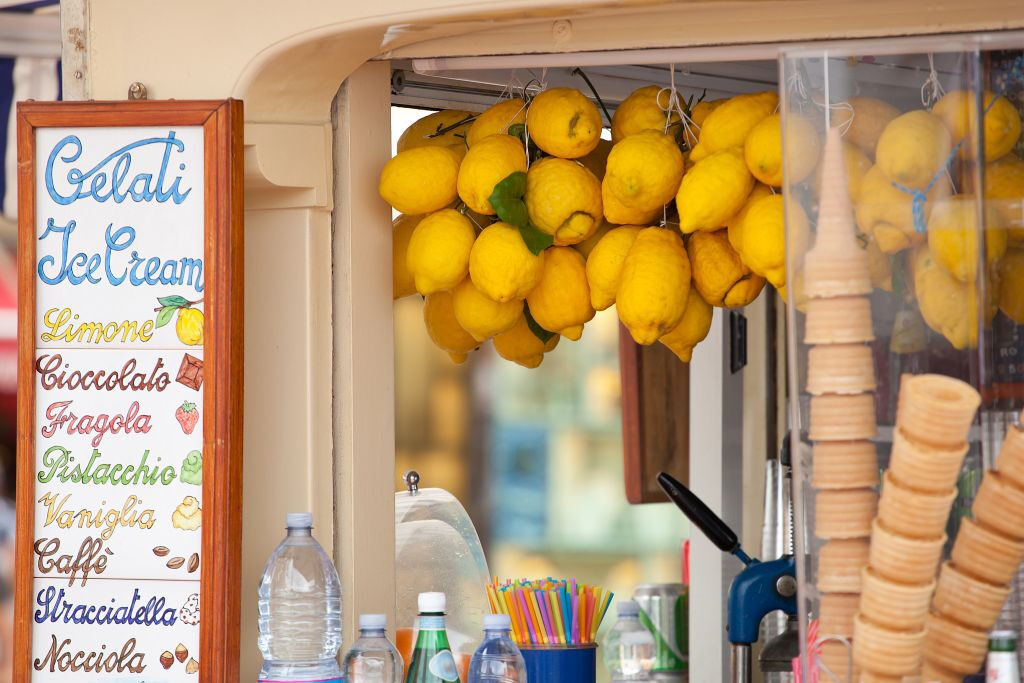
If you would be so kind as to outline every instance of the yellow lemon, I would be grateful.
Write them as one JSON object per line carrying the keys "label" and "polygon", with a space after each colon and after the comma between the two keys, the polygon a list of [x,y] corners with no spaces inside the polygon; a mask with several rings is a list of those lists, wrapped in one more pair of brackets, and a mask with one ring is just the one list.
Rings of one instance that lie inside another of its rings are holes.
{"label": "yellow lemon", "polygon": [[690,264],[680,235],[674,229],[651,227],[640,231],[626,256],[622,268],[616,300],[618,315],[637,343],[643,345],[651,344],[678,324],[684,312],[691,279]]}
{"label": "yellow lemon", "polygon": [[415,228],[423,217],[401,214],[393,220],[392,262],[393,278],[393,299],[398,299],[416,293],[414,275],[408,270],[407,259],[408,245]]}
{"label": "yellow lemon", "polygon": [[[744,144],[744,156],[749,170],[755,178],[766,185],[781,187],[783,179],[783,155],[781,119],[779,114],[773,114],[764,118],[751,129]],[[787,118],[786,131],[786,173],[790,184],[800,183],[808,177],[817,164],[821,148],[818,132],[808,118],[793,113]]]}
{"label": "yellow lemon", "polygon": [[[851,203],[856,203],[864,177],[873,164],[866,154],[858,147],[847,142],[843,141],[842,146],[842,157],[846,173],[847,183]],[[811,183],[815,195],[821,195],[821,177],[822,165],[818,165],[813,172]]]}
{"label": "yellow lemon", "polygon": [[882,252],[875,240],[865,235],[858,235],[858,239],[867,253],[869,273],[873,287],[891,292],[893,288],[892,277],[892,263],[889,256]]}
{"label": "yellow lemon", "polygon": [[535,287],[541,276],[543,268],[543,252],[537,256],[531,252],[525,243],[518,228],[503,222],[496,222],[483,230],[474,243],[470,252],[469,273],[474,285],[487,296],[496,302],[521,301]]}
{"label": "yellow lemon", "polygon": [[557,345],[561,336],[554,333],[546,343],[541,341],[530,328],[528,321],[524,315],[508,330],[495,336],[493,340],[495,349],[502,358],[518,364],[527,368],[537,368],[543,360],[544,354],[554,349]]}
{"label": "yellow lemon", "polygon": [[698,126],[702,126],[705,121],[710,114],[723,104],[730,98],[722,98],[715,100],[703,100],[694,104],[690,114],[692,121]]}
{"label": "yellow lemon", "polygon": [[672,199],[678,189],[684,170],[684,161],[682,153],[673,138],[658,131],[646,130],[634,134],[615,144],[608,158],[603,185],[612,196],[623,206],[642,211],[649,211],[659,209]]}
{"label": "yellow lemon", "polygon": [[[922,246],[915,251],[912,260],[914,288],[921,314],[928,326],[945,337],[957,349],[976,348],[978,343],[978,326],[980,293],[974,282],[966,283],[956,280],[932,255],[927,247]],[[994,292],[985,306],[986,323],[990,323],[996,311],[996,296]]]}
{"label": "yellow lemon", "polygon": [[[1004,97],[985,90],[983,98],[985,161],[995,161],[1012,150],[1021,134],[1021,119],[1014,106]],[[963,140],[959,153],[961,159],[973,159],[978,156],[973,151],[977,133],[976,96],[974,92],[963,90],[956,90],[948,93],[939,100],[933,108],[933,113],[939,116],[948,128],[952,136],[954,144]]]}
{"label": "yellow lemon", "polygon": [[[667,114],[665,110],[669,105],[669,92],[656,85],[648,85],[635,90],[619,104],[612,118],[611,130],[613,142],[617,142],[631,135],[644,130],[653,130],[664,132]],[[673,112],[669,121],[670,125],[679,123],[679,115]]]}
{"label": "yellow lemon", "polygon": [[1000,309],[1005,315],[1018,324],[1024,325],[1024,249],[1010,249],[999,264],[999,287],[998,304]]}
{"label": "yellow lemon", "polygon": [[680,322],[671,330],[662,336],[659,341],[671,350],[682,362],[689,363],[692,357],[692,351],[695,346],[706,337],[710,329],[713,317],[713,308],[706,302],[695,288],[691,288],[688,294],[685,310]]}
{"label": "yellow lemon", "polygon": [[527,174],[526,192],[524,198],[531,223],[545,233],[553,236],[555,245],[570,245],[578,243],[590,236],[602,222],[603,212],[600,181],[586,168],[574,161],[552,157],[547,157],[536,162],[531,166]]}
{"label": "yellow lemon", "polygon": [[925,189],[937,175],[942,173],[952,148],[952,138],[946,127],[938,116],[923,110],[914,110],[894,118],[885,128],[879,139],[876,150],[876,165],[888,179],[912,189]]}
{"label": "yellow lemon", "polygon": [[409,149],[399,153],[387,162],[380,176],[378,190],[381,197],[400,213],[413,214],[424,214],[439,210],[451,204],[456,198],[460,164],[459,156],[449,148],[441,146],[428,146]]}
{"label": "yellow lemon", "polygon": [[179,308],[177,314],[176,329],[176,333],[180,341],[185,344],[191,346],[202,345],[204,342],[204,316],[201,310],[193,308]]}
{"label": "yellow lemon", "polygon": [[[977,200],[974,196],[961,194],[936,203],[931,212],[927,225],[927,242],[933,258],[946,268],[953,277],[962,282],[974,282],[977,276],[980,256],[979,241],[979,227],[976,220]],[[986,272],[1000,260],[1007,249],[1007,233],[994,209],[986,206],[985,252]]]}
{"label": "yellow lemon", "polygon": [[620,225],[632,224],[639,225],[648,224],[660,219],[663,214],[663,206],[648,210],[644,210],[627,207],[620,203],[610,191],[606,183],[602,183],[602,202],[605,219],[610,223]]}
{"label": "yellow lemon", "polygon": [[572,246],[587,259],[594,248],[605,235],[616,226],[603,219],[601,223],[598,227],[588,238]]}
{"label": "yellow lemon", "polygon": [[987,164],[985,170],[985,199],[998,210],[1009,230],[1008,238],[1011,244],[1024,244],[1024,162],[1014,154],[1007,154],[998,160]]}
{"label": "yellow lemon", "polygon": [[[855,206],[856,223],[862,232],[872,236],[883,253],[894,253],[919,244],[926,238],[924,234],[915,230],[913,218],[913,195],[896,188],[876,164],[863,177]],[[926,220],[935,201],[949,194],[949,181],[942,177],[930,191],[923,210]]]}
{"label": "yellow lemon", "polygon": [[713,109],[702,122],[698,142],[691,152],[691,157],[696,163],[716,151],[732,148],[742,148],[748,134],[754,126],[767,116],[773,113],[778,103],[778,95],[774,92],[765,92],[739,95],[729,99]]}
{"label": "yellow lemon", "polygon": [[614,304],[619,285],[622,268],[626,257],[642,228],[637,226],[621,226],[610,230],[593,249],[586,261],[586,271],[591,303],[595,310],[604,310]]}
{"label": "yellow lemon", "polygon": [[595,149],[586,155],[576,160],[593,173],[599,180],[603,180],[606,171],[607,159],[614,144],[610,140],[601,139]]}
{"label": "yellow lemon", "polygon": [[854,145],[868,155],[873,157],[880,136],[887,125],[900,114],[898,109],[878,98],[862,96],[848,98],[847,103],[851,108],[836,107],[833,111],[831,122],[832,127],[847,127],[843,140]]}
{"label": "yellow lemon", "polygon": [[468,272],[470,254],[476,234],[472,224],[465,216],[452,209],[444,209],[424,217],[414,229],[409,242],[406,259],[409,272],[413,275],[416,289],[422,295],[453,288],[465,278]]}
{"label": "yellow lemon", "polygon": [[465,330],[461,327],[455,317],[452,294],[448,290],[427,295],[424,302],[423,314],[426,329],[429,336],[436,346],[449,354],[454,363],[461,364],[466,360],[468,352],[478,347],[479,343]]}
{"label": "yellow lemon", "polygon": [[676,203],[680,219],[680,228],[685,235],[698,230],[716,230],[726,225],[726,221],[740,210],[753,188],[754,178],[750,173],[739,149],[726,149],[714,153],[694,165],[683,178],[676,196]]}
{"label": "yellow lemon", "polygon": [[[399,153],[409,149],[426,146],[436,146],[449,147],[458,153],[460,157],[466,153],[466,137],[470,124],[471,112],[459,110],[442,110],[428,115],[418,120],[406,129],[400,137],[396,146]],[[443,134],[436,135],[440,131],[449,127],[454,127]]]}
{"label": "yellow lemon", "polygon": [[486,215],[492,215],[496,213],[490,203],[489,198],[497,184],[513,173],[527,171],[526,153],[522,142],[516,137],[500,134],[489,136],[479,141],[467,153],[458,172],[457,182],[458,196],[475,212]]}
{"label": "yellow lemon", "polygon": [[543,329],[558,333],[574,341],[578,340],[582,335],[584,324],[593,318],[595,312],[591,305],[584,260],[581,254],[571,247],[552,247],[545,251],[544,269],[541,280],[526,298],[532,317]]}
{"label": "yellow lemon", "polygon": [[[743,262],[755,273],[764,277],[778,289],[786,284],[786,249],[787,227],[785,215],[787,209],[783,195],[774,194],[756,199],[747,210],[741,224],[742,240],[740,251]],[[807,216],[798,202],[794,201],[789,204],[789,235],[793,243],[791,247],[794,254],[802,254],[805,250],[809,232]]]}
{"label": "yellow lemon", "polygon": [[576,89],[562,87],[545,90],[533,98],[527,113],[528,135],[540,149],[553,156],[568,159],[579,158],[591,152],[598,144],[602,128],[601,116],[595,104]]}
{"label": "yellow lemon", "polygon": [[501,101],[493,105],[479,115],[469,128],[465,139],[470,148],[484,138],[496,134],[508,134],[509,129],[512,125],[525,123],[527,106],[524,100],[520,98],[514,98]]}
{"label": "yellow lemon", "polygon": [[452,290],[452,300],[455,317],[461,327],[467,331],[479,343],[511,328],[522,315],[522,304],[520,300],[497,302],[487,296],[474,285],[471,279],[467,278]]}
{"label": "yellow lemon", "polygon": [[690,237],[687,250],[692,272],[692,282],[704,300],[713,306],[729,308],[736,308],[748,305],[758,296],[765,284],[765,279],[753,273],[742,261],[739,255],[730,244],[725,229],[712,232],[697,232]]}
{"label": "yellow lemon", "polygon": [[728,240],[733,249],[739,252],[742,244],[742,223],[748,209],[754,201],[762,197],[773,194],[773,190],[768,186],[761,183],[756,183],[741,208],[731,217],[726,222]]}

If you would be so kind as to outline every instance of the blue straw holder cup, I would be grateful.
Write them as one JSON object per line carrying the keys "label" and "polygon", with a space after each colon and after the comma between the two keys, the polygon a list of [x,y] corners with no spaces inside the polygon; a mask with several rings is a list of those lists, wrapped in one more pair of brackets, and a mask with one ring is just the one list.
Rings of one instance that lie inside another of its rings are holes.
{"label": "blue straw holder cup", "polygon": [[528,647],[520,646],[526,666],[528,683],[596,683],[596,643],[578,646]]}

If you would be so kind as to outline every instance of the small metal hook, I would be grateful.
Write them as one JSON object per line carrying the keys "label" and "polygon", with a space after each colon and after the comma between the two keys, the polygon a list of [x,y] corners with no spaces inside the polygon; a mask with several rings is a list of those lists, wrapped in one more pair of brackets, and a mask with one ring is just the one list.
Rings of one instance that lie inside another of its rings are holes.
{"label": "small metal hook", "polygon": [[418,495],[420,476],[416,470],[408,470],[403,477],[403,479],[409,491],[410,495]]}
{"label": "small metal hook", "polygon": [[140,82],[134,82],[129,86],[128,93],[128,100],[148,100],[148,92],[146,86]]}

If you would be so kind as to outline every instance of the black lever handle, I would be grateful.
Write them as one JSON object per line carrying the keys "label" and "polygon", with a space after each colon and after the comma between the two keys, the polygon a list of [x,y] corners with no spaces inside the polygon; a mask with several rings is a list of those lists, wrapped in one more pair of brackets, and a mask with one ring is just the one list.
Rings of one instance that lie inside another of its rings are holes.
{"label": "black lever handle", "polygon": [[[663,472],[657,476],[657,482],[666,494],[690,520],[697,527],[723,552],[734,554],[742,553],[739,540],[735,532],[698,497],[685,486],[667,473]],[[745,552],[741,558],[746,557]]]}

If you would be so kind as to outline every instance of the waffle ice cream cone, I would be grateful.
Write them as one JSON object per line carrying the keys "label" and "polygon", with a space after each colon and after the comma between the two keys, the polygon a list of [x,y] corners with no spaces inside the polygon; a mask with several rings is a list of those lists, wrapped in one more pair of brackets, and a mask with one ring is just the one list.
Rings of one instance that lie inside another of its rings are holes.
{"label": "waffle ice cream cone", "polygon": [[963,683],[964,676],[947,670],[931,662],[925,660],[922,665],[922,669],[920,679],[920,683]]}
{"label": "waffle ice cream cone", "polygon": [[905,487],[894,480],[890,472],[886,471],[884,476],[878,516],[887,529],[904,536],[915,538],[936,538],[942,534],[946,526],[952,503],[957,493],[955,487],[938,494],[921,492]]}
{"label": "waffle ice cream cone", "polygon": [[1008,429],[995,464],[996,469],[1005,477],[1020,487],[1024,489],[1024,426],[1016,425],[1011,425]]}
{"label": "waffle ice cream cone", "polygon": [[904,435],[901,429],[895,428],[893,435],[893,442],[889,470],[894,480],[903,486],[924,492],[939,493],[948,491],[955,486],[968,448],[967,443],[951,448],[940,448],[913,441]]}
{"label": "waffle ice cream cone", "polygon": [[863,537],[869,535],[872,521],[876,514],[878,502],[877,493],[872,489],[852,489],[848,490],[828,490],[818,491],[815,496],[815,535],[824,539],[842,539]]}
{"label": "waffle ice cream cone", "polygon": [[820,598],[819,605],[819,633],[822,638],[837,636],[849,638],[853,636],[853,620],[858,608],[860,595],[856,593],[823,593]]}
{"label": "waffle ice cream cone", "polygon": [[812,396],[810,400],[810,419],[809,438],[813,441],[845,441],[871,439],[877,434],[874,394],[840,395],[828,394],[819,396]]}
{"label": "waffle ice cream cone", "polygon": [[984,473],[981,485],[972,505],[972,513],[978,522],[991,529],[1016,540],[1024,540],[1024,491],[1018,488],[998,472],[990,470]]}
{"label": "waffle ice cream cone", "polygon": [[852,539],[837,539],[829,541],[822,546],[818,555],[817,587],[824,592],[847,593],[859,593],[861,589],[861,569],[868,564],[869,542],[867,538],[854,538]]}
{"label": "waffle ice cream cone", "polygon": [[876,519],[873,523],[869,552],[869,565],[875,573],[894,581],[909,583],[928,583],[934,579],[946,538],[945,534],[940,534],[932,538],[923,539],[903,536],[893,531]]}
{"label": "waffle ice cream cone", "polygon": [[862,571],[862,592],[860,602],[860,612],[873,622],[898,630],[916,631],[923,629],[935,586],[935,581],[917,584],[900,583],[882,576],[866,566]]}
{"label": "waffle ice cream cone", "polygon": [[821,442],[814,444],[812,452],[812,487],[820,489],[862,488],[878,486],[879,481],[879,470],[876,445],[869,441],[837,441]]}
{"label": "waffle ice cream cone", "polygon": [[908,631],[888,628],[869,620],[862,614],[857,614],[854,620],[854,630],[853,647],[855,664],[863,669],[867,669],[878,674],[893,676],[913,675],[919,670],[921,644],[925,636],[924,629]]}
{"label": "waffle ice cream cone", "polygon": [[863,344],[816,345],[808,351],[808,376],[806,388],[811,395],[832,394],[857,394],[874,391],[876,384],[874,365],[871,348]]}
{"label": "waffle ice cream cone", "polygon": [[855,244],[845,253],[836,253],[818,252],[816,248],[807,252],[804,263],[804,294],[811,298],[830,298],[871,294],[873,287],[871,281],[866,251]]}
{"label": "waffle ice cream cone", "polygon": [[869,342],[874,340],[870,303],[869,298],[858,296],[827,299],[811,299],[806,302],[805,334],[804,341],[808,344],[844,344]]}
{"label": "waffle ice cream cone", "polygon": [[959,447],[967,441],[968,433],[980,402],[980,395],[973,387],[958,379],[936,374],[903,375],[898,396],[897,425],[909,439],[919,443],[950,449]]}
{"label": "waffle ice cream cone", "polygon": [[970,576],[962,572],[953,564],[946,562],[941,567],[936,590],[932,603],[933,610],[941,614],[949,615],[962,624],[981,630],[989,631],[995,623],[1010,591],[1010,585],[993,585]]}
{"label": "waffle ice cream cone", "polygon": [[1024,541],[1015,540],[988,528],[969,518],[963,518],[951,552],[951,560],[960,571],[992,584],[1001,585],[1009,583],[1015,574],[1024,556]]}
{"label": "waffle ice cream cone", "polygon": [[966,627],[934,612],[928,615],[923,651],[924,660],[945,670],[964,675],[976,672],[984,660],[987,649],[987,630],[979,630]]}

